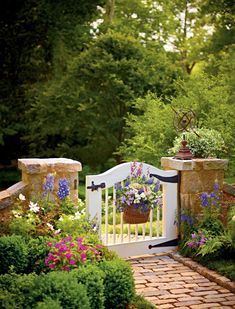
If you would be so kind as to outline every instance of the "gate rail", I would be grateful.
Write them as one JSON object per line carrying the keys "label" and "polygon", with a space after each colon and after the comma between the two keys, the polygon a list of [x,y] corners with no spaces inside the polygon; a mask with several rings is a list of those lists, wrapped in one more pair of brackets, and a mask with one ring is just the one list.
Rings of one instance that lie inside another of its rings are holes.
{"label": "gate rail", "polygon": [[[173,170],[165,171],[159,169],[151,165],[143,163],[143,174],[147,175],[147,173],[159,179],[163,193],[163,204],[162,209],[157,208],[155,216],[156,222],[153,219],[153,211],[150,212],[150,220],[148,225],[149,229],[149,236],[147,236],[146,229],[147,224],[124,224],[123,219],[123,212],[117,218],[116,205],[116,193],[115,184],[123,182],[130,174],[131,166],[134,162],[129,162],[118,165],[111,169],[99,175],[92,175],[86,176],[86,202],[87,212],[91,219],[96,218],[99,228],[99,236],[103,243],[123,257],[157,252],[164,250],[157,248],[165,242],[168,242],[177,238],[177,229],[174,223],[177,210],[177,192],[178,172]],[[155,236],[153,230],[154,225],[156,229]],[[118,218],[121,222],[116,222]],[[138,233],[142,230],[142,234]],[[112,224],[109,223],[111,219]],[[162,224],[162,230],[160,227]]]}

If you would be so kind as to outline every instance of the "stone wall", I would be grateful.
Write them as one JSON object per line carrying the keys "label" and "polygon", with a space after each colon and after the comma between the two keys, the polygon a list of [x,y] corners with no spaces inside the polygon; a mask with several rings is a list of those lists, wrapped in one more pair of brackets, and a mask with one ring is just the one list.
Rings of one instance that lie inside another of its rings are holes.
{"label": "stone wall", "polygon": [[219,190],[223,189],[224,172],[228,164],[228,160],[216,159],[203,159],[183,160],[179,160],[172,158],[166,157],[161,158],[161,164],[163,168],[168,170],[171,169],[179,171],[180,177],[179,191],[181,208],[187,208],[191,209],[194,214],[198,214],[201,210],[200,201],[200,194],[203,192],[212,192],[214,188],[215,181],[217,181],[219,186]]}
{"label": "stone wall", "polygon": [[18,167],[22,172],[22,181],[16,184],[5,190],[0,192],[0,205],[1,217],[3,217],[9,210],[14,202],[15,198],[22,192],[28,199],[32,199],[32,197],[41,197],[43,190],[43,183],[45,182],[46,176],[50,173],[54,174],[55,182],[54,190],[52,193],[52,199],[56,197],[56,193],[58,190],[58,180],[61,178],[65,178],[68,180],[70,188],[70,196],[73,201],[76,202],[78,198],[78,172],[82,170],[82,167],[80,162],[69,159],[61,158],[51,158],[47,159],[18,159]]}

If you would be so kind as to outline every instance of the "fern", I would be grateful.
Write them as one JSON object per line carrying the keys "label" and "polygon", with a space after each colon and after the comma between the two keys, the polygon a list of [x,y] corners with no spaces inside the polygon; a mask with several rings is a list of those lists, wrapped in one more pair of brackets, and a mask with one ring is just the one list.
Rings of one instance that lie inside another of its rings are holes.
{"label": "fern", "polygon": [[206,243],[201,247],[199,249],[197,253],[197,255],[204,256],[213,254],[214,256],[220,254],[223,249],[224,249],[227,251],[229,251],[235,249],[233,244],[231,235],[229,233],[225,233],[227,234],[220,235],[210,239],[208,239]]}

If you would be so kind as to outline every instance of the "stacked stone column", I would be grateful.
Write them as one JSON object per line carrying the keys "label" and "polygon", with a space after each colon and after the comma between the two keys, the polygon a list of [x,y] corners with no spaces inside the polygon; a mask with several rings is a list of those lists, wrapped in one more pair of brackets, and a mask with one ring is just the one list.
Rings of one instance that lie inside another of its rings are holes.
{"label": "stacked stone column", "polygon": [[219,190],[223,189],[224,172],[228,164],[228,160],[218,159],[204,159],[182,160],[178,160],[173,158],[167,157],[163,157],[161,160],[161,164],[164,169],[169,170],[175,170],[179,171],[180,176],[179,191],[179,196],[181,208],[189,209],[195,214],[199,214],[201,210],[200,199],[200,194],[203,192],[213,192],[215,182],[217,182],[219,186]]}
{"label": "stacked stone column", "polygon": [[54,174],[54,188],[51,197],[52,199],[56,197],[56,194],[58,190],[58,180],[65,177],[68,181],[70,189],[70,197],[72,201],[76,202],[78,199],[78,173],[82,168],[80,162],[69,159],[61,158],[51,158],[47,159],[18,159],[18,167],[22,172],[22,179],[23,183],[27,184],[25,192],[26,197],[30,199],[34,198],[41,197],[43,192],[43,185],[45,181],[48,174]]}

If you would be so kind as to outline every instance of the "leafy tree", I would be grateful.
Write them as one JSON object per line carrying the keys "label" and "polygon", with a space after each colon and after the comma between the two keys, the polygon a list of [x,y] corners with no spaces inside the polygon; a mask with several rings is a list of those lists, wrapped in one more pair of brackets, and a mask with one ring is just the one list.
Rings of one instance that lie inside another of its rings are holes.
{"label": "leafy tree", "polygon": [[138,160],[147,162],[156,166],[160,166],[160,158],[167,155],[169,147],[172,145],[176,133],[173,126],[173,118],[172,111],[169,104],[165,104],[153,94],[149,94],[144,98],[139,98],[135,101],[134,106],[138,113],[137,115],[129,115],[127,122],[126,132],[128,132],[128,136],[119,149],[119,153],[123,156],[125,160]]}
{"label": "leafy tree", "polygon": [[71,0],[66,1],[62,0],[57,1],[51,0],[18,0],[16,1],[11,0],[0,3],[0,40],[1,44],[0,59],[0,84],[1,88],[0,103],[0,149],[2,162],[19,156],[28,154],[28,146],[22,141],[22,137],[26,134],[27,129],[26,124],[32,120],[26,118],[26,112],[29,107],[30,103],[27,99],[27,91],[36,83],[43,82],[51,78],[55,74],[63,74],[67,66],[67,59],[73,54],[79,53],[84,47],[85,42],[88,38],[89,27],[87,21],[92,18],[96,12],[96,4],[103,4],[102,0],[95,1],[91,0],[86,1],[84,0],[79,1]]}
{"label": "leafy tree", "polygon": [[80,159],[84,163],[95,165],[104,164],[124,139],[124,128],[126,114],[133,111],[131,102],[136,98],[152,91],[163,97],[174,94],[173,82],[177,75],[177,71],[167,59],[163,52],[154,53],[148,50],[132,37],[110,31],[105,34],[100,36],[90,44],[89,48],[85,50],[71,62],[69,71],[63,79],[46,84],[32,100],[37,100],[32,109],[32,116],[36,121],[32,124],[30,138],[32,148],[41,155],[65,155]]}
{"label": "leafy tree", "polygon": [[[222,136],[225,142],[227,149],[227,156],[230,160],[230,172],[234,172],[235,139],[234,135],[235,129],[235,125],[234,121],[235,115],[235,106],[231,100],[233,89],[232,83],[228,84],[229,74],[225,69],[226,75],[224,72],[215,77],[209,76],[205,74],[193,76],[186,81],[178,82],[178,93],[176,97],[172,98],[170,103],[177,109],[192,109],[196,114],[198,121],[198,126],[218,131]],[[134,116],[129,116],[127,123],[127,129],[132,135],[125,140],[119,151],[123,154],[127,160],[136,158],[156,164],[159,164],[161,156],[166,156],[174,138],[175,133],[171,123],[173,114],[169,105],[165,105],[158,99],[151,99],[148,97],[144,100],[137,100],[136,107],[142,111],[142,114]],[[231,67],[231,71],[235,70]]]}

